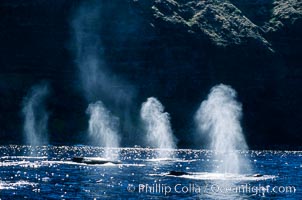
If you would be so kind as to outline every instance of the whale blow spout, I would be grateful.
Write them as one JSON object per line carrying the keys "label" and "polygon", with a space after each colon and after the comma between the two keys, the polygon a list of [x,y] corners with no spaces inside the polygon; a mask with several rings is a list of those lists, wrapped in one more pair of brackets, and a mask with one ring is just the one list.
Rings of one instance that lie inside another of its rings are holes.
{"label": "whale blow spout", "polygon": [[239,150],[247,150],[248,148],[245,140],[240,122],[242,115],[242,106],[236,99],[237,94],[235,90],[229,86],[221,84],[212,88],[206,100],[202,102],[195,116],[195,120],[198,129],[198,133],[206,137],[209,143],[209,147],[213,152],[216,160],[220,161],[215,171],[226,173],[241,173],[249,170],[249,163],[240,154]]}
{"label": "whale blow spout", "polygon": [[46,98],[49,93],[48,84],[41,84],[32,87],[30,91],[27,95],[23,100],[23,107],[22,112],[24,119],[23,132],[24,130],[25,143],[33,146],[42,145],[48,144],[48,133],[47,135],[48,129],[47,127],[48,123],[48,114],[45,107],[44,103]]}
{"label": "whale blow spout", "polygon": [[118,118],[113,116],[110,111],[107,110],[104,105],[101,101],[97,101],[96,103],[91,103],[88,107],[86,113],[90,116],[89,123],[88,133],[91,140],[91,143],[95,145],[104,147],[105,148],[105,152],[103,156],[103,157],[111,159],[115,159],[117,156],[110,151],[110,148],[115,148],[119,147],[120,139],[118,132],[119,123],[119,119]]}
{"label": "whale blow spout", "polygon": [[151,147],[159,149],[158,153],[158,157],[162,158],[167,157],[172,157],[171,153],[163,150],[168,149],[172,150],[176,148],[176,139],[173,134],[170,122],[170,118],[168,113],[164,112],[164,108],[162,104],[154,97],[150,97],[142,105],[140,113],[143,124],[147,134],[146,137],[147,142]]}

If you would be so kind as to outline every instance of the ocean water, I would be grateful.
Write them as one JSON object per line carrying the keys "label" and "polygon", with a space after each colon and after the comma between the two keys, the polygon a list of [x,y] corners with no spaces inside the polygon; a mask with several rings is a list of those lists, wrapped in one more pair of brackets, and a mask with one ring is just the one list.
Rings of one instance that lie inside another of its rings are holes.
{"label": "ocean water", "polygon": [[[98,157],[104,152],[103,148],[88,146],[46,146],[36,147],[9,145],[11,146],[0,146],[0,200],[11,199],[261,199],[302,199],[302,152],[286,151],[245,151],[239,153],[250,161],[253,171],[249,174],[237,174],[218,173],[213,170],[221,161],[213,159],[214,152],[206,150],[175,150],[173,159],[158,159],[154,158],[156,151],[151,149],[133,148],[112,149],[112,154],[119,154],[121,164],[114,164],[94,165],[71,162],[73,156]],[[189,173],[180,176],[170,175],[169,171],[185,172]],[[253,174],[262,174],[257,176]]]}

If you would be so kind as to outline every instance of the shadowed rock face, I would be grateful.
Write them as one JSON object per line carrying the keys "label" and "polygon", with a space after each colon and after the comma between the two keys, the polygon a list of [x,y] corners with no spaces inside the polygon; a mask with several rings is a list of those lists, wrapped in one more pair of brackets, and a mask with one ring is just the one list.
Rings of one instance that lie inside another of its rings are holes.
{"label": "shadowed rock face", "polygon": [[[132,120],[131,124],[138,124],[139,106],[148,96],[155,96],[163,103],[170,114],[172,127],[182,147],[192,147],[193,116],[199,104],[212,86],[221,83],[230,85],[238,92],[238,96],[243,105],[243,128],[249,144],[262,146],[274,144],[301,144],[302,140],[299,134],[302,130],[300,123],[302,116],[302,90],[302,68],[301,63],[302,49],[301,2],[297,0],[216,0],[128,0],[122,1],[103,0],[100,9],[99,33],[102,46],[101,53],[103,61],[112,74],[113,79],[122,79],[126,84],[117,85],[126,91],[127,84],[133,86],[133,104],[127,116],[123,116],[120,105],[108,97],[102,96],[105,106],[122,119]],[[22,130],[21,103],[29,88],[42,80],[48,81],[53,89],[52,95],[47,101],[47,109],[52,113],[49,118],[50,142],[55,143],[77,143],[85,141],[84,132],[88,127],[85,111],[88,104],[80,88],[80,82],[73,52],[75,45],[71,43],[71,22],[76,9],[81,6],[83,1],[66,0],[44,1],[26,0],[5,0],[0,2],[0,43],[0,138],[2,143],[20,143]],[[122,126],[122,144],[129,145],[138,144],[141,138],[140,129],[126,124]]]}
{"label": "shadowed rock face", "polygon": [[259,32],[260,28],[248,19],[238,8],[228,1],[219,1],[215,0],[201,1],[190,1],[187,3],[183,3],[175,1],[166,1],[155,1],[154,5],[152,8],[155,21],[162,27],[176,26],[190,34],[194,35],[198,38],[211,41],[214,45],[221,46],[239,45],[248,42],[261,44],[260,45],[265,49],[272,51],[269,43]]}
{"label": "shadowed rock face", "polygon": [[287,1],[285,0],[264,0],[260,1],[256,0],[235,0],[227,1],[215,0],[201,1],[197,0],[193,1],[171,0],[155,0],[151,7],[154,23],[158,28],[175,30],[179,29],[180,32],[193,35],[197,38],[211,41],[214,45],[227,47],[233,45],[240,45],[246,43],[251,43],[255,45],[260,44],[261,48],[264,48],[270,51],[274,51],[271,46],[271,44],[265,37],[267,32],[275,32],[281,29],[291,28],[301,24],[302,14],[302,3],[296,0]]}
{"label": "shadowed rock face", "polygon": [[284,0],[277,0],[272,3],[273,4],[273,8],[271,12],[271,17],[268,23],[268,27],[267,31],[271,32],[275,32],[281,30],[285,28],[295,27],[296,26],[301,25],[302,15],[302,2],[297,0],[288,0],[290,1]]}

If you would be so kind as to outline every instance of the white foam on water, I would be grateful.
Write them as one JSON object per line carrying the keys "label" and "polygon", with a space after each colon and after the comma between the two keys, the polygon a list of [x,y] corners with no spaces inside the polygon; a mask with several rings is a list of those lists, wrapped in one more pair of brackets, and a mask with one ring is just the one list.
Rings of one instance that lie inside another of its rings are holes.
{"label": "white foam on water", "polygon": [[271,179],[272,180],[276,178],[276,176],[270,175],[263,175],[259,177],[251,175],[245,174],[241,174],[223,173],[215,173],[201,172],[198,172],[194,173],[185,175],[177,176],[165,174],[165,176],[168,176],[182,178],[196,180],[212,180],[231,181],[252,181],[267,180]]}
{"label": "white foam on water", "polygon": [[38,157],[36,156],[2,156],[4,157],[0,157],[2,159],[46,159],[49,157],[43,156]]}
{"label": "white foam on water", "polygon": [[29,165],[32,163],[28,161],[3,161],[5,162],[0,162],[0,167],[5,167],[14,166],[25,165]]}
{"label": "white foam on water", "polygon": [[133,167],[144,167],[147,165],[143,164],[120,164],[118,165],[122,166],[131,167],[129,166]]}
{"label": "white foam on water", "polygon": [[25,181],[21,180],[23,181],[12,182],[8,182],[0,181],[0,190],[15,190],[21,187],[32,186],[30,187],[34,187],[39,184],[38,183],[34,183],[26,181]]}
{"label": "white foam on water", "polygon": [[84,163],[78,163],[71,161],[42,161],[41,164],[46,165],[62,164],[75,165],[87,165]]}
{"label": "white foam on water", "polygon": [[188,162],[187,160],[183,160],[176,158],[155,158],[151,159],[143,159],[144,161],[149,162]]}

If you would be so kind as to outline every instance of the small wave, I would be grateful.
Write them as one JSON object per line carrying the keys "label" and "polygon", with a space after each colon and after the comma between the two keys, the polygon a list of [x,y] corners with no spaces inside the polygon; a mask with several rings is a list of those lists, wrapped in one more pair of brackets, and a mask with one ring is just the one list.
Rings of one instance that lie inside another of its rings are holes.
{"label": "small wave", "polygon": [[131,166],[136,167],[144,167],[147,165],[143,164],[120,164],[120,166],[124,166],[129,167]]}
{"label": "small wave", "polygon": [[2,159],[46,159],[49,157],[43,156],[38,157],[32,156],[4,156],[0,157]]}
{"label": "small wave", "polygon": [[164,174],[166,176],[176,177],[188,179],[199,180],[214,180],[233,181],[252,181],[267,180],[272,179],[272,180],[276,178],[276,176],[270,175],[255,176],[251,175],[243,174],[238,174],[220,173],[209,173],[205,172],[201,173],[197,172],[198,173],[187,174],[179,176]]}
{"label": "small wave", "polygon": [[155,158],[151,159],[141,159],[148,162],[166,162],[164,161],[169,162],[190,162],[187,160],[183,160],[176,158]]}
{"label": "small wave", "polygon": [[32,186],[30,187],[35,187],[35,186],[39,184],[25,181],[18,181],[14,183],[12,182],[6,182],[0,181],[0,190],[15,190],[21,187]]}
{"label": "small wave", "polygon": [[6,161],[4,162],[0,162],[0,167],[4,167],[15,166],[23,165],[27,165],[32,164],[28,161]]}

